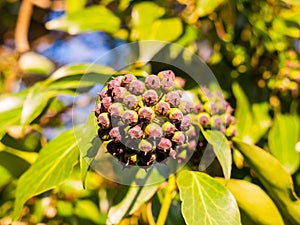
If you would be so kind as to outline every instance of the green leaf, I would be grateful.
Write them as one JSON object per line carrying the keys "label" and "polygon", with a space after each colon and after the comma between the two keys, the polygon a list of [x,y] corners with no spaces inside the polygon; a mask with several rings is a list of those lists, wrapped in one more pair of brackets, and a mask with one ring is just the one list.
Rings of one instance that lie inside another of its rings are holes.
{"label": "green leaf", "polygon": [[24,159],[13,154],[9,152],[4,151],[0,151],[0,165],[7,169],[12,175],[13,176],[16,178],[20,177],[30,166],[30,163]]}
{"label": "green leaf", "polygon": [[[133,182],[129,188],[128,191],[122,200],[117,204],[113,206],[109,209],[107,223],[112,224],[118,224],[124,217],[128,215],[132,215],[142,204],[150,199],[157,191],[159,186],[163,181],[159,182],[152,185],[138,186],[136,187],[137,183]],[[160,176],[159,172],[156,168],[146,172],[145,171],[139,170],[136,176],[136,179],[146,179],[146,182],[153,183],[152,179],[157,181],[157,176]]]}
{"label": "green leaf", "polygon": [[75,215],[76,215],[81,218],[89,220],[96,224],[105,224],[105,220],[103,220],[103,216],[100,215],[99,209],[95,203],[94,203],[90,200],[78,200],[75,205]]}
{"label": "green leaf", "polygon": [[45,89],[42,85],[42,83],[37,83],[36,85],[31,88],[24,102],[22,111],[21,116],[21,125],[25,126],[28,125],[41,114],[47,105],[50,99],[54,97],[57,93],[56,91],[49,91]]}
{"label": "green leaf", "polygon": [[28,73],[43,75],[49,75],[54,69],[54,63],[50,61],[50,60],[43,56],[34,52],[27,52],[23,54],[22,54],[19,60],[19,64],[20,68],[23,72]]}
{"label": "green leaf", "polygon": [[220,163],[222,168],[225,179],[228,180],[230,179],[232,162],[231,152],[229,144],[227,139],[224,134],[219,131],[214,130],[210,130],[204,131],[202,127],[201,128],[202,132],[205,138],[213,147],[214,152]]}
{"label": "green leaf", "polygon": [[253,104],[251,108],[247,97],[238,83],[233,83],[232,87],[234,95],[237,101],[237,106],[235,112],[235,116],[237,120],[237,125],[238,137],[244,141],[248,143],[254,143],[258,142],[267,131],[271,125],[271,121],[270,117],[268,113],[269,109],[269,105],[266,103],[259,103]]}
{"label": "green leaf", "polygon": [[84,7],[87,1],[85,0],[67,0],[67,10],[66,10],[68,14],[72,14],[73,13],[81,10],[85,8]]}
{"label": "green leaf", "polygon": [[287,115],[277,114],[273,125],[269,133],[268,139],[270,151],[278,160],[290,174],[295,173],[299,167],[300,163],[300,159],[299,154],[296,150],[296,144],[300,137],[300,121],[298,116],[294,115]]}
{"label": "green leaf", "polygon": [[213,1],[209,0],[198,0],[196,6],[196,11],[198,16],[201,17],[206,16],[211,13],[220,5],[225,1],[223,0],[215,0]]}
{"label": "green leaf", "polygon": [[[12,175],[11,174],[5,167],[1,166],[0,167],[0,189],[1,191],[2,187],[9,183],[12,179]],[[2,156],[0,159],[1,161]],[[0,153],[1,155],[1,151]]]}
{"label": "green leaf", "polygon": [[85,186],[85,181],[89,167],[94,159],[100,147],[101,143],[101,142],[97,135],[97,125],[96,118],[94,114],[95,113],[90,113],[90,114],[86,122],[83,126],[77,127],[79,128],[75,130],[75,135],[78,142],[78,146],[80,151],[80,161],[81,177],[83,185],[84,188]]}
{"label": "green leaf", "polygon": [[[247,181],[234,179],[230,179],[226,186],[235,198],[239,207],[241,215],[242,224],[246,225],[250,225],[254,224],[259,225],[271,225],[275,224],[280,225],[284,225],[282,218],[276,206],[269,196],[258,186]],[[225,185],[225,180],[222,178],[214,178],[224,185]]]}
{"label": "green leaf", "polygon": [[22,175],[18,182],[16,192],[16,197],[15,206],[13,214],[13,220],[18,219],[23,206],[28,199],[34,196],[42,193],[54,187],[59,184],[67,178],[77,160],[78,156],[78,150],[76,142],[74,135],[73,129],[61,133],[61,135],[54,139],[41,150],[38,158],[34,164]]}
{"label": "green leaf", "polygon": [[70,13],[65,16],[60,17],[52,20],[46,23],[46,28],[52,30],[62,30],[67,32],[72,35],[81,33],[85,32],[98,31],[102,31],[111,33],[115,32],[119,29],[120,25],[120,19],[111,11],[105,7],[101,5],[95,5],[97,6],[92,6]]}
{"label": "green leaf", "polygon": [[[132,22],[133,26],[139,26],[152,24],[155,20],[159,18],[165,14],[165,9],[152,2],[148,1],[144,2],[142,2],[134,5],[132,9]],[[150,27],[146,28],[149,29],[149,28]]]}
{"label": "green leaf", "polygon": [[257,176],[264,186],[266,188],[267,192],[276,204],[279,209],[284,216],[286,216],[282,218],[287,218],[289,224],[300,224],[300,200],[296,195],[294,191],[293,184],[291,177],[288,173],[279,162],[277,159],[259,147],[247,144],[236,138],[233,139],[233,140],[236,147],[243,155],[246,161],[249,165],[255,172]]}
{"label": "green leaf", "polygon": [[197,225],[201,224],[220,225],[220,224],[224,225],[228,224],[229,225],[241,224],[240,220],[240,216],[236,201],[231,193],[221,184],[208,175],[200,172],[187,171],[183,171],[178,175],[177,182],[182,202],[182,210],[183,216],[185,220],[188,225]]}
{"label": "green leaf", "polygon": [[181,21],[179,18],[169,18],[167,19],[160,19],[155,21],[152,26],[150,36],[146,39],[151,39],[163,41],[167,41],[168,42],[176,40],[182,33],[183,29]]}

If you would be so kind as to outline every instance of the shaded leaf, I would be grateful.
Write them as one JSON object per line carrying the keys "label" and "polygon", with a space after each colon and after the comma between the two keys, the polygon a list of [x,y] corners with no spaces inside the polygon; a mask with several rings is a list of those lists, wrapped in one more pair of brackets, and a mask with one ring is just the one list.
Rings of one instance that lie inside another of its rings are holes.
{"label": "shaded leaf", "polygon": [[23,54],[22,54],[19,60],[19,64],[20,68],[23,72],[28,73],[43,75],[47,75],[51,73],[54,69],[55,68],[54,63],[45,57],[37,53],[33,52],[27,52]]}
{"label": "shaded leaf", "polygon": [[296,144],[300,137],[300,121],[298,116],[294,115],[287,115],[277,114],[273,125],[269,133],[268,139],[270,151],[278,160],[290,174],[292,174],[297,171],[300,163],[300,159],[299,154],[296,150]]}
{"label": "shaded leaf", "polygon": [[231,152],[229,144],[227,139],[224,134],[219,131],[214,130],[210,130],[204,131],[202,127],[201,128],[202,132],[205,138],[213,147],[214,152],[220,163],[222,168],[225,179],[228,180],[230,179],[232,162]]}
{"label": "shaded leaf", "polygon": [[233,140],[236,147],[243,155],[246,161],[255,172],[257,176],[264,186],[266,188],[267,192],[276,204],[278,208],[288,221],[288,224],[300,224],[300,200],[296,195],[294,191],[293,183],[291,177],[283,167],[277,160],[277,159],[259,147],[247,144],[236,138],[233,139]]}
{"label": "shaded leaf", "polygon": [[26,160],[11,153],[4,151],[0,151],[0,165],[7,169],[12,175],[13,176],[17,178],[21,176],[30,166],[30,163],[26,161]]}
{"label": "shaded leaf", "polygon": [[120,19],[111,11],[105,7],[101,5],[95,5],[97,6],[92,6],[78,10],[58,18],[50,21],[46,23],[46,28],[52,30],[60,30],[67,31],[68,33],[73,35],[85,32],[96,31],[102,31],[111,33],[115,32],[119,29],[120,25]]}
{"label": "shaded leaf", "polygon": [[[276,206],[269,196],[258,186],[247,181],[234,179],[230,179],[226,186],[234,196],[236,200],[240,210],[242,222],[242,224],[246,225],[250,225],[254,224],[259,225],[274,225],[272,224],[285,225],[278,210]],[[225,180],[222,178],[214,178],[218,181],[225,185]]]}
{"label": "shaded leaf", "polygon": [[78,151],[74,135],[73,129],[66,131],[56,138],[54,139],[41,150],[38,158],[34,164],[22,175],[18,182],[16,192],[16,199],[15,206],[13,214],[13,220],[18,219],[23,206],[28,199],[34,196],[42,193],[54,187],[59,184],[67,178],[77,160],[78,155]]}
{"label": "shaded leaf", "polygon": [[104,216],[101,216],[99,209],[96,204],[91,201],[92,200],[78,200],[75,205],[75,210],[74,212],[78,217],[89,220],[96,224],[105,224],[105,218],[102,217]]}
{"label": "shaded leaf", "polygon": [[[110,224],[118,224],[125,216],[133,214],[142,204],[150,199],[156,192],[159,186],[163,181],[150,185],[140,186],[136,186],[137,183],[133,182],[129,188],[126,194],[122,200],[118,204],[111,207],[108,213],[108,217],[107,222]],[[157,180],[157,176],[161,176],[156,168],[152,169],[146,173],[140,169],[137,174],[135,179],[146,179],[145,182],[149,183],[153,183],[152,179]]]}
{"label": "shaded leaf", "polygon": [[182,201],[182,212],[186,222],[189,225],[195,225],[204,224],[217,225],[221,224],[226,225],[226,224],[230,225],[241,224],[239,211],[235,200],[233,196],[225,187],[208,175],[200,172],[187,171],[183,171],[178,175],[177,182],[180,193],[180,197]]}

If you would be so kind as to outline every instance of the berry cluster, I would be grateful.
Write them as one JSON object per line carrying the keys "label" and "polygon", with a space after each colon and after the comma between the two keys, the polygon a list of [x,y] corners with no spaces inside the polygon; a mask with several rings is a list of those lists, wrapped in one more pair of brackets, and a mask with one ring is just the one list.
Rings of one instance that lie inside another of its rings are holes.
{"label": "berry cluster", "polygon": [[199,127],[200,123],[205,129],[218,129],[230,137],[235,136],[235,129],[233,129],[234,119],[231,115],[232,109],[225,100],[221,100],[221,96],[215,95],[211,93],[206,88],[199,98],[201,100],[195,104],[191,99],[187,99],[186,93],[175,86],[175,74],[170,70],[160,71],[157,75],[150,75],[144,78],[140,79],[130,73],[112,78],[106,85],[99,95],[95,110],[95,114],[99,126],[98,135],[104,141],[108,141],[107,147],[107,151],[126,165],[136,165],[144,167],[148,167],[155,162],[161,162],[167,159],[169,156],[174,158],[184,149],[195,150],[197,146],[199,137]]}

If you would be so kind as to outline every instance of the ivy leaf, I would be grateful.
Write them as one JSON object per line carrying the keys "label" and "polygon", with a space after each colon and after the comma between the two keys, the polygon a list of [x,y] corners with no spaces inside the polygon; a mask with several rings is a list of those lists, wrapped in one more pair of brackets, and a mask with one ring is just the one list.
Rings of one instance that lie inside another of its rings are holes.
{"label": "ivy leaf", "polygon": [[[258,186],[249,182],[244,180],[230,179],[226,186],[227,189],[232,193],[236,200],[240,210],[242,222],[242,224],[246,225],[250,225],[254,224],[259,225],[270,225],[275,224],[280,225],[284,225],[282,218],[276,206],[269,196]],[[221,183],[225,185],[225,180],[222,178],[213,178]]]}
{"label": "ivy leaf", "polygon": [[232,161],[231,152],[230,147],[228,141],[224,135],[224,134],[219,131],[214,130],[210,130],[204,131],[205,130],[201,127],[202,132],[207,141],[213,146],[213,150],[221,165],[224,176],[226,180],[230,180]]}
{"label": "ivy leaf", "polygon": [[[124,217],[128,215],[132,215],[142,204],[150,199],[157,191],[159,186],[163,181],[161,181],[152,185],[137,186],[137,183],[135,182],[132,183],[123,199],[118,204],[111,207],[108,213],[107,223],[112,224],[118,224]],[[156,168],[148,170],[146,174],[145,171],[139,170],[136,176],[136,179],[146,179],[145,182],[154,183],[150,180],[157,180],[157,176],[161,176]]]}
{"label": "ivy leaf", "polygon": [[71,129],[62,133],[60,136],[54,139],[41,150],[38,158],[34,164],[21,176],[18,182],[16,190],[16,197],[15,206],[13,214],[13,220],[15,221],[20,215],[23,206],[29,198],[42,193],[56,186],[66,179],[71,171],[74,165],[77,161],[78,155],[78,151],[77,146],[74,135],[73,129]]}
{"label": "ivy leaf", "polygon": [[73,12],[68,13],[68,14],[52,20],[46,23],[46,28],[52,30],[62,30],[67,32],[72,35],[81,33],[85,32],[96,31],[102,31],[111,33],[115,32],[119,29],[120,25],[120,19],[111,11],[104,6],[100,5],[92,6],[86,8],[82,8],[81,10],[77,10]]}
{"label": "ivy leaf", "polygon": [[277,114],[273,125],[269,133],[268,139],[270,151],[279,161],[290,174],[296,172],[300,164],[300,160],[299,153],[297,152],[295,147],[300,137],[300,121],[298,116],[294,115],[287,115]]}
{"label": "ivy leaf", "polygon": [[246,161],[253,170],[255,171],[256,175],[262,183],[265,188],[266,188],[267,192],[276,204],[279,209],[284,216],[283,218],[287,218],[289,224],[293,225],[300,224],[300,200],[296,195],[294,191],[293,184],[291,177],[288,173],[278,161],[276,158],[259,147],[244,143],[244,142],[236,138],[233,138],[234,145],[243,155]]}
{"label": "ivy leaf", "polygon": [[188,225],[197,225],[201,224],[220,225],[218,224],[227,225],[239,225],[241,224],[239,211],[235,200],[233,196],[223,185],[216,181],[208,175],[200,172],[188,171],[183,171],[178,175],[177,182],[182,202],[182,210],[183,216],[185,220]]}

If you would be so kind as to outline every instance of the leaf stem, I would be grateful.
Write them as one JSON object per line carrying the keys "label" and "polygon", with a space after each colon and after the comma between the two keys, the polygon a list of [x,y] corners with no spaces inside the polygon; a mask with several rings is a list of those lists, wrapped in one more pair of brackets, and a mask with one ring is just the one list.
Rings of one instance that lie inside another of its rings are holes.
{"label": "leaf stem", "polygon": [[164,225],[167,218],[168,214],[172,201],[173,198],[176,192],[176,183],[175,176],[176,175],[172,174],[169,177],[168,182],[168,186],[167,186],[165,195],[163,200],[158,218],[156,225]]}

